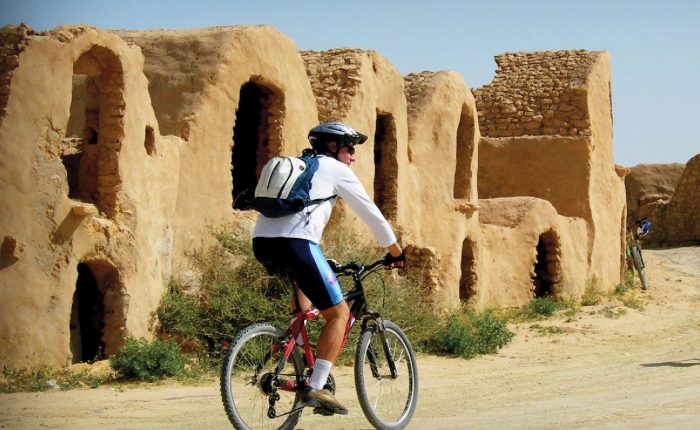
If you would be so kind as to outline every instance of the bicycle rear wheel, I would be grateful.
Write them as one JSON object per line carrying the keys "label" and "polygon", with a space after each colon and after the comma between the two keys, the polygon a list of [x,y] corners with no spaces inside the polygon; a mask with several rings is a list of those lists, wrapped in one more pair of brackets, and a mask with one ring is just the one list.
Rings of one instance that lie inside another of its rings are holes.
{"label": "bicycle rear wheel", "polygon": [[632,254],[633,264],[635,268],[638,273],[642,287],[645,291],[648,287],[648,286],[646,277],[644,273],[644,268],[645,266],[641,254],[641,249],[636,246],[632,248]]}
{"label": "bicycle rear wheel", "polygon": [[[381,335],[376,325],[368,327],[361,335],[356,352],[355,369],[355,380],[358,399],[362,409],[367,419],[375,428],[395,430],[402,429],[408,424],[414,412],[417,403],[418,385],[417,365],[412,347],[408,339],[401,329],[393,323],[385,320],[385,333],[389,354],[387,358]],[[397,377],[393,379],[388,363],[389,356],[393,361],[396,367]]]}
{"label": "bicycle rear wheel", "polygon": [[[277,381],[274,377],[275,368],[284,353],[281,349],[273,352],[273,347],[285,333],[269,324],[262,323],[250,326],[239,333],[232,343],[223,362],[220,384],[222,399],[228,418],[237,430],[282,429],[293,429],[301,414],[301,391],[284,391],[275,387]],[[299,384],[303,380],[304,370],[303,360],[299,351],[295,348],[279,375],[279,379],[291,380]],[[276,417],[270,418],[268,414],[272,403]]]}

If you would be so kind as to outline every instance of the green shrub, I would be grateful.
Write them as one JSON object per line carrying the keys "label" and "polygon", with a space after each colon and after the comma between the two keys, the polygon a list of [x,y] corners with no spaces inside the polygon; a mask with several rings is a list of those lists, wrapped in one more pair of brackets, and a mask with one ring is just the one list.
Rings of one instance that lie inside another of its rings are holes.
{"label": "green shrub", "polygon": [[[250,324],[265,321],[281,328],[288,327],[290,320],[289,309],[292,287],[279,279],[270,277],[262,266],[254,258],[249,240],[240,240],[225,232],[215,232],[215,236],[221,246],[192,256],[194,264],[201,274],[201,283],[197,292],[172,282],[158,309],[157,313],[162,333],[198,345],[200,361],[204,364],[216,365],[222,356],[224,345],[235,337],[236,333]],[[429,292],[424,291],[423,284],[407,276],[385,275],[381,269],[376,273],[369,275],[363,282],[369,307],[382,313],[383,317],[397,323],[409,336],[414,345],[420,345],[422,340],[430,337],[436,324]],[[324,243],[324,251],[326,255],[341,262],[354,261],[369,263],[383,254],[380,250],[359,245],[350,237],[332,237]],[[341,356],[342,361],[350,360],[354,353],[354,343],[359,332],[359,324],[352,331]],[[313,345],[317,340],[324,318],[318,317],[306,326]],[[340,281],[345,292],[352,287],[350,278],[341,276]],[[241,262],[236,268],[229,265],[233,254]]]}
{"label": "green shrub", "polygon": [[558,310],[565,306],[559,302],[555,299],[551,297],[539,297],[530,301],[527,308],[527,313],[532,317],[546,317],[551,316]]}
{"label": "green shrub", "polygon": [[185,357],[174,342],[155,340],[149,343],[146,339],[129,338],[119,352],[110,358],[110,363],[112,367],[120,376],[128,378],[136,378],[148,381],[156,380],[163,377],[181,375],[184,370]]}
{"label": "green shrub", "polygon": [[471,358],[477,355],[493,353],[511,341],[514,334],[507,329],[507,325],[505,321],[496,317],[494,313],[490,311],[483,313],[462,310],[450,314],[439,328],[431,339],[425,341],[426,349],[431,352],[452,354],[467,358]]}

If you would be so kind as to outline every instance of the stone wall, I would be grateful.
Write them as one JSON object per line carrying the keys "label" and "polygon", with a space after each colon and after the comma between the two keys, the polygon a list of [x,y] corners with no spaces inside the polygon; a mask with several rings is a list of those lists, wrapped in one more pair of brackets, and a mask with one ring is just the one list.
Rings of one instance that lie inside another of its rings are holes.
{"label": "stone wall", "polygon": [[353,99],[357,93],[357,88],[362,79],[361,75],[362,57],[366,52],[358,49],[343,48],[326,51],[299,51],[305,63],[307,72],[317,103],[320,122],[332,121],[345,116],[349,110]]}
{"label": "stone wall", "polygon": [[612,112],[610,86],[610,60],[607,52],[569,51],[549,51],[545,52],[504,54],[496,57],[499,68],[493,82],[474,91],[483,136],[479,145],[478,185],[480,198],[531,196],[549,201],[561,216],[583,218],[587,226],[588,279],[609,288],[618,283],[622,272],[622,259],[625,203],[624,186],[621,175],[613,162],[612,143]]}
{"label": "stone wall", "polygon": [[24,23],[16,26],[12,25],[0,28],[0,112],[0,127],[5,116],[7,104],[9,98],[11,87],[12,72],[19,64],[19,56],[27,45],[30,36],[35,34],[34,30],[28,27]]}
{"label": "stone wall", "polygon": [[495,57],[498,66],[494,80],[483,87],[473,90],[479,113],[479,122],[482,135],[488,137],[539,136],[549,135],[566,136],[587,136],[591,134],[588,111],[586,85],[592,67],[598,59],[600,52],[580,51],[552,51],[502,54]]}

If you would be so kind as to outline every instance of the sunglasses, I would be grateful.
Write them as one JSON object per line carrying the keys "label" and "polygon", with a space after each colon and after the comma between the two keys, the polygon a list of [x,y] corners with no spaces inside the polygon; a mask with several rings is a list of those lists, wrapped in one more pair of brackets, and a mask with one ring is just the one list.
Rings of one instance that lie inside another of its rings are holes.
{"label": "sunglasses", "polygon": [[344,143],[340,145],[341,150],[343,147],[347,148],[348,154],[353,155],[354,155],[355,151],[355,145],[350,143]]}

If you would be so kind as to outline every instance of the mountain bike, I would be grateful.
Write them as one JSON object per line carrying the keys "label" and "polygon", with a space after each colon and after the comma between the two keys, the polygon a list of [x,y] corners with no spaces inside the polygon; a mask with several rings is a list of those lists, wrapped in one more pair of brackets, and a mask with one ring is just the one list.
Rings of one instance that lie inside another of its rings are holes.
{"label": "mountain bike", "polygon": [[639,276],[643,291],[647,289],[648,285],[646,277],[644,273],[645,264],[642,255],[640,237],[639,235],[632,232],[627,234],[627,256],[631,258],[634,269],[636,270]]}
{"label": "mountain bike", "polygon": [[[267,323],[254,324],[240,331],[231,344],[223,362],[221,377],[221,395],[228,418],[236,429],[291,429],[295,427],[305,407],[301,402],[303,392],[308,386],[315,359],[309,340],[306,323],[319,315],[318,309],[304,311],[297,309],[292,313],[295,318],[286,331]],[[367,265],[351,262],[344,265],[332,264],[332,268],[340,277],[349,276],[354,287],[343,295],[350,306],[350,317],[345,330],[343,346],[355,321],[360,321],[360,334],[355,352],[354,373],[356,392],[362,411],[370,423],[377,429],[403,429],[409,422],[417,405],[418,383],[417,364],[412,346],[404,332],[395,324],[382,318],[379,312],[370,309],[366,299],[362,281],[384,264],[383,259]],[[335,394],[335,379],[330,375],[325,387]],[[323,408],[315,408],[314,413],[328,415],[333,413]],[[297,345],[299,335],[303,341],[303,347]]]}

